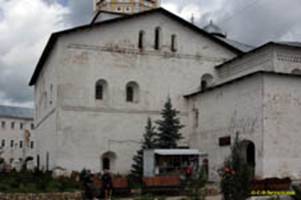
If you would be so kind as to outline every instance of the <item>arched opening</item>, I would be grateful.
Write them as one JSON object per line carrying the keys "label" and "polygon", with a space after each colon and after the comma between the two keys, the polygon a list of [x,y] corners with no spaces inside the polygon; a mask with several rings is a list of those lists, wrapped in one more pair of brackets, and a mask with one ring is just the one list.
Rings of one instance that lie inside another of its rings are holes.
{"label": "arched opening", "polygon": [[292,74],[301,75],[301,69],[295,68],[297,69],[293,69],[291,72]]}
{"label": "arched opening", "polygon": [[156,27],[155,32],[155,43],[154,47],[157,51],[158,50],[161,48],[161,39],[162,35],[161,34],[161,27]]}
{"label": "arched opening", "polygon": [[240,144],[241,152],[241,156],[242,158],[250,167],[255,168],[256,164],[256,151],[255,144],[251,141],[247,140],[243,140]]}
{"label": "arched opening", "polygon": [[247,161],[248,165],[253,166],[251,167],[255,167],[255,146],[251,141],[247,146]]}
{"label": "arched opening", "polygon": [[138,103],[139,101],[139,87],[137,83],[132,81],[133,82],[129,82],[126,86],[126,101],[129,102]]}
{"label": "arched opening", "polygon": [[213,76],[210,74],[207,73],[205,74],[201,77],[201,90],[204,90],[209,87],[212,86],[213,82]]}
{"label": "arched opening", "polygon": [[116,155],[114,152],[109,151],[109,152],[104,153],[101,158],[101,166],[102,170],[108,170],[112,172],[113,171],[115,171],[115,167]]}
{"label": "arched opening", "polygon": [[25,165],[26,169],[30,169],[30,170],[34,168],[34,162],[33,164],[34,158],[31,156],[30,156],[26,158],[24,163],[24,167]]}
{"label": "arched opening", "polygon": [[139,33],[138,47],[139,49],[143,49],[144,47],[144,33],[145,35],[144,31],[141,30]]}
{"label": "arched opening", "polygon": [[107,88],[108,86],[107,81],[106,81],[102,79],[101,79],[97,81],[95,87],[95,99],[98,100],[104,100],[107,96]]}
{"label": "arched opening", "polygon": [[106,157],[105,158],[104,157],[102,161],[103,163],[103,170],[110,170],[111,166],[110,165],[110,159]]}

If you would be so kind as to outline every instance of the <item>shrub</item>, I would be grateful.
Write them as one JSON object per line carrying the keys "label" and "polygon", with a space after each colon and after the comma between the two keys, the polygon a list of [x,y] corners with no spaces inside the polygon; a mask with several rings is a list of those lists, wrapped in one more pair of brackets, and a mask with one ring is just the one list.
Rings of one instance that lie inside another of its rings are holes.
{"label": "shrub", "polygon": [[43,172],[38,170],[30,171],[23,170],[19,172],[13,171],[8,174],[2,174],[0,178],[0,192],[5,193],[36,193],[59,192],[70,192],[80,190],[80,184],[73,180],[69,178],[62,177],[57,179],[54,179],[51,172]]}
{"label": "shrub", "polygon": [[207,181],[207,175],[204,168],[201,168],[198,175],[194,178],[189,179],[188,182],[187,187],[188,195],[190,200],[205,200],[206,194],[206,188],[205,188]]}

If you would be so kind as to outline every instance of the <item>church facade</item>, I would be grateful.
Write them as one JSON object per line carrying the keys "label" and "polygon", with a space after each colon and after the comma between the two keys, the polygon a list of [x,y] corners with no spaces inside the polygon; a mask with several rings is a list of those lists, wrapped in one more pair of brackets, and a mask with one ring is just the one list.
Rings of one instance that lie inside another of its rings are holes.
{"label": "church facade", "polygon": [[218,179],[218,169],[222,165],[224,160],[230,153],[231,142],[235,139],[237,133],[241,141],[241,152],[247,163],[255,168],[255,175],[259,177],[290,177],[293,179],[300,179],[301,175],[301,158],[298,152],[300,152],[300,133],[301,93],[298,88],[301,83],[300,75],[301,69],[300,55],[301,51],[300,44],[294,43],[273,43],[271,42],[244,55],[231,60],[224,64],[215,67],[219,78],[219,83],[204,90],[193,93],[186,96],[190,111],[189,124],[191,134],[190,141],[190,146],[208,152],[211,169],[210,174],[211,179]]}
{"label": "church facade", "polygon": [[[285,63],[274,59],[278,54],[272,44],[250,53],[245,53],[242,49],[223,38],[221,39],[205,31],[161,8],[145,12],[99,22],[52,34],[50,39],[38,63],[30,83],[34,87],[35,97],[35,118],[37,141],[37,151],[40,167],[46,169],[58,167],[78,171],[86,168],[98,171],[108,168],[115,173],[125,174],[129,172],[133,156],[139,147],[147,118],[159,119],[161,110],[168,97],[172,99],[173,106],[179,110],[181,121],[185,126],[182,132],[185,138],[180,145],[199,149],[209,155],[210,179],[216,180],[216,171],[229,153],[230,145],[220,147],[217,142],[224,137],[233,140],[237,131],[246,142],[246,158],[256,166],[256,175],[261,176],[273,176],[280,171],[284,174],[297,174],[296,166],[300,168],[300,159],[293,148],[290,161],[277,161],[272,146],[282,142],[276,138],[285,127],[291,115],[279,116],[280,124],[272,118],[266,118],[273,112],[277,112],[278,104],[269,105],[275,95],[288,104],[279,105],[285,114],[288,105],[295,118],[288,127],[292,129],[286,133],[292,137],[297,134],[300,123],[297,118],[300,105],[282,97],[276,87],[282,87],[285,92],[295,92],[291,99],[301,100],[297,87],[299,83],[298,74],[291,75],[292,70],[301,69],[300,62],[293,62],[289,70]],[[275,45],[281,51],[298,56],[299,47]],[[288,140],[285,144],[295,147],[297,140]],[[272,165],[277,165],[274,171],[266,170]],[[280,144],[279,151],[285,152],[288,147],[284,148]],[[269,129],[275,125],[282,128]],[[291,91],[285,89],[292,84]],[[284,167],[293,163],[293,167]],[[247,146],[253,143],[253,148]],[[265,162],[265,158],[271,158]]]}

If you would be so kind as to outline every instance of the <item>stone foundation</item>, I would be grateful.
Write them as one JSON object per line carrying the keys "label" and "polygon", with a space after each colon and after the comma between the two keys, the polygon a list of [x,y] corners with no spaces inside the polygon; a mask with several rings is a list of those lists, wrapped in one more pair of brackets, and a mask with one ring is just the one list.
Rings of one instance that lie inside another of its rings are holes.
{"label": "stone foundation", "polygon": [[56,193],[30,194],[6,194],[0,193],[0,200],[83,200],[81,192],[77,192],[73,193]]}

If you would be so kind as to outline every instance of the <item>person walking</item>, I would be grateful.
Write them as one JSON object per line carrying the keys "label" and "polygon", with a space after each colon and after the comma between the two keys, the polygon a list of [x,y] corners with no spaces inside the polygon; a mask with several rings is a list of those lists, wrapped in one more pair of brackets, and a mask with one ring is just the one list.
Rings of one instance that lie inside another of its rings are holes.
{"label": "person walking", "polygon": [[105,169],[107,170],[104,170],[104,173],[102,177],[102,185],[104,193],[104,199],[106,200],[110,200],[112,195],[113,184],[112,181],[112,177],[109,171],[109,170]]}

